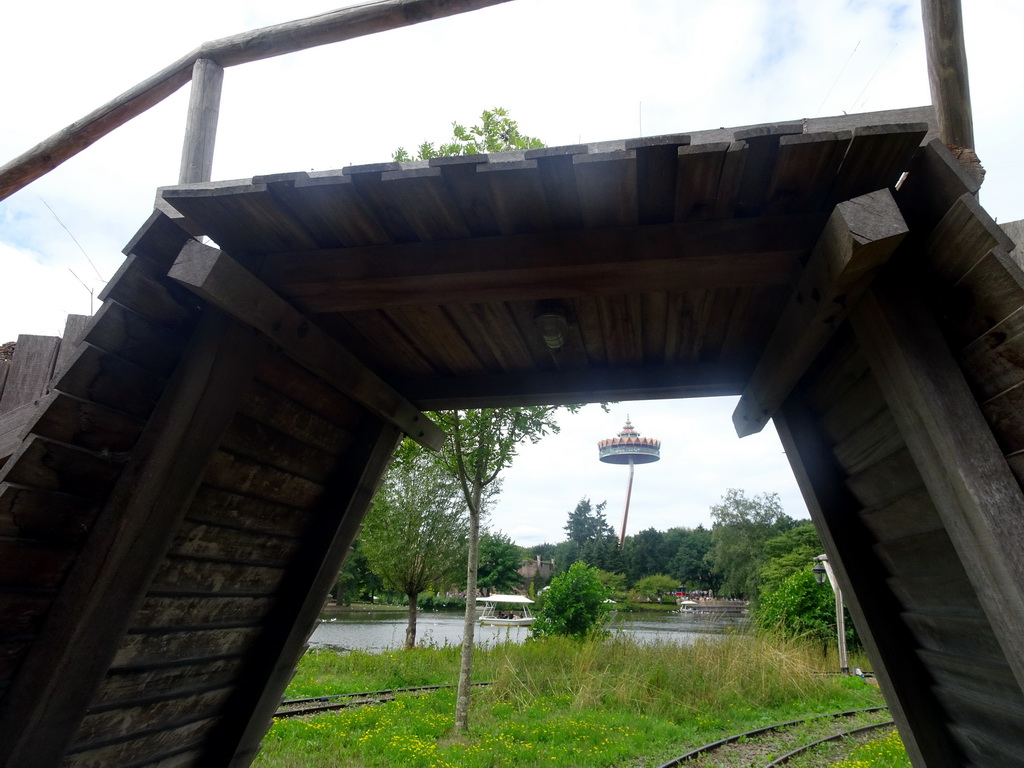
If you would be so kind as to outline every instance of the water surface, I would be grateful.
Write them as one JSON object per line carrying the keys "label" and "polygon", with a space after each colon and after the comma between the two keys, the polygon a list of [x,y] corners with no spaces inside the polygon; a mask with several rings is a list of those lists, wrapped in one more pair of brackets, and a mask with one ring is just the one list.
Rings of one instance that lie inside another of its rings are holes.
{"label": "water surface", "polygon": [[[671,642],[691,644],[701,637],[714,636],[745,629],[748,619],[744,617],[687,613],[620,613],[611,620],[608,627],[613,633],[624,633],[642,642]],[[309,646],[377,652],[400,648],[405,644],[406,614],[397,612],[355,612],[333,615],[315,629]],[[456,646],[462,643],[463,614],[448,612],[426,612],[419,615],[417,623],[417,645],[427,644]],[[484,646],[508,640],[521,642],[529,636],[529,629],[524,627],[477,627],[474,633],[475,645]]]}

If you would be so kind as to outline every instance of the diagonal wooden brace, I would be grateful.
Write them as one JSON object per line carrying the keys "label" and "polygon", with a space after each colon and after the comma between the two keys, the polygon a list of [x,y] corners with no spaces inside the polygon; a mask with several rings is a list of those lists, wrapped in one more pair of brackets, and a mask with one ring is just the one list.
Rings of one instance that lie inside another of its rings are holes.
{"label": "diagonal wooden brace", "polygon": [[841,324],[850,310],[909,230],[889,190],[883,189],[840,203],[830,217],[744,391],[733,415],[734,426],[740,437],[760,432]]}
{"label": "diagonal wooden brace", "polygon": [[254,275],[225,253],[193,240],[186,243],[168,274],[171,278],[242,323],[256,330],[293,360],[325,380],[340,391],[400,429],[421,445],[436,450],[441,448],[446,435],[440,428],[351,354]]}

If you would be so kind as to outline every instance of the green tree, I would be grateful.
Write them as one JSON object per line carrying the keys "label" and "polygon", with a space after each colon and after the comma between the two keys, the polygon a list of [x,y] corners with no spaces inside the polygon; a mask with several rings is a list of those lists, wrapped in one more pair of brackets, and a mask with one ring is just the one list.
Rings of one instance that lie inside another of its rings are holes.
{"label": "green tree", "polygon": [[659,573],[665,573],[669,571],[669,564],[673,554],[667,547],[665,534],[651,527],[626,538],[622,550],[622,555],[625,567],[625,572],[629,581],[633,583],[647,576]]}
{"label": "green tree", "polygon": [[[477,588],[481,515],[488,490],[498,479],[499,474],[511,464],[518,446],[525,441],[537,442],[546,434],[559,431],[553,416],[558,407],[529,407],[437,412],[431,415],[448,436],[440,458],[450,475],[454,477],[461,488],[469,510],[469,540],[466,574],[466,593],[467,597],[455,721],[456,731],[467,731],[472,671],[472,656],[476,618],[475,603]],[[564,406],[574,412],[578,406]]]}
{"label": "green tree", "polygon": [[607,522],[605,515],[606,502],[602,501],[594,507],[589,498],[584,497],[578,503],[575,509],[569,513],[567,521],[563,528],[566,532],[568,540],[574,543],[580,548],[590,541],[598,539],[609,534],[613,534],[613,530]]}
{"label": "green tree", "polygon": [[415,647],[418,595],[431,586],[449,582],[457,577],[460,562],[465,550],[468,523],[458,488],[435,460],[406,439],[375,496],[373,505],[366,517],[361,537],[362,547],[371,568],[386,585],[408,597],[409,605],[405,647]]}
{"label": "green tree", "polygon": [[339,604],[348,605],[355,599],[366,598],[372,602],[374,595],[382,588],[383,584],[381,580],[371,569],[361,539],[356,539],[353,545],[353,550],[346,559],[342,567],[333,592],[335,599]]}
{"label": "green tree", "polygon": [[665,574],[655,574],[645,577],[639,580],[634,584],[633,589],[638,594],[653,600],[660,600],[664,595],[672,593],[674,602],[674,594],[675,590],[678,585],[678,581],[672,577]]}
{"label": "green tree", "polygon": [[609,599],[609,590],[601,581],[597,569],[577,561],[564,573],[554,578],[548,588],[543,594],[535,623],[531,627],[531,635],[538,637],[558,635],[582,639],[596,631],[607,616],[605,601]]}
{"label": "green tree", "polygon": [[453,156],[538,148],[545,146],[541,140],[521,133],[517,123],[508,116],[508,111],[497,106],[491,110],[483,110],[480,120],[480,124],[467,128],[453,121],[453,138],[435,147],[433,142],[424,142],[419,145],[415,159],[401,146],[393,154],[393,159],[397,162],[436,157]]}
{"label": "green tree", "polygon": [[481,535],[477,586],[482,591],[503,593],[522,583],[523,579],[518,570],[522,565],[522,553],[519,547],[506,535],[500,532],[492,533],[488,532]]}
{"label": "green tree", "polygon": [[[818,584],[808,564],[804,569],[791,574],[773,591],[763,595],[753,615],[754,622],[761,631],[779,632],[789,637],[802,637],[821,644],[824,649],[837,638],[835,595],[827,584]],[[853,648],[859,647],[860,642],[848,613],[845,617],[847,646]]]}
{"label": "green tree", "polygon": [[710,509],[714,522],[711,530],[713,545],[707,556],[713,568],[722,577],[721,592],[729,597],[756,597],[758,593],[760,569],[765,561],[765,543],[775,536],[795,526],[795,521],[784,513],[777,494],[759,494],[750,500],[741,489],[729,489],[720,503]]}
{"label": "green tree", "polygon": [[770,539],[765,543],[764,550],[765,562],[760,571],[760,591],[762,595],[776,590],[792,574],[806,569],[816,555],[821,554],[823,550],[816,530],[810,520],[801,524]]}
{"label": "green tree", "polygon": [[680,584],[684,584],[693,588],[712,590],[717,591],[721,584],[721,577],[713,571],[708,558],[713,542],[711,531],[699,525],[696,529],[676,528],[666,532],[666,538],[672,542],[671,547],[674,553],[671,557],[667,571],[671,575],[679,580]]}
{"label": "green tree", "polygon": [[598,568],[597,573],[598,578],[605,587],[607,587],[613,597],[620,596],[624,596],[626,592],[626,578],[623,573],[609,572]]}

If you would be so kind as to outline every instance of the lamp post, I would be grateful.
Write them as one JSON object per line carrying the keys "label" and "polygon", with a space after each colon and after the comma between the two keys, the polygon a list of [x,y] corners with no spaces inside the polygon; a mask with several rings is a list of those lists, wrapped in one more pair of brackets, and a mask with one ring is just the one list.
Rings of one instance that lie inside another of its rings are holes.
{"label": "lamp post", "polygon": [[826,554],[815,557],[815,565],[812,571],[818,584],[824,584],[826,577],[834,593],[835,597],[839,657],[841,674],[848,675],[849,671],[846,646],[844,612],[844,607],[841,589],[837,583]]}

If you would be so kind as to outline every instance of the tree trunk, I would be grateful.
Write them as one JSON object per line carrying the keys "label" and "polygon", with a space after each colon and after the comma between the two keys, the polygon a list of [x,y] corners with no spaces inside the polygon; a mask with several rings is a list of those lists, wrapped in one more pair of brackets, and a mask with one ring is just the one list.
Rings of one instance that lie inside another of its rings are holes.
{"label": "tree trunk", "polygon": [[461,659],[455,717],[455,729],[458,733],[467,731],[472,677],[472,660],[476,619],[476,589],[479,551],[479,514],[482,488],[473,487],[473,501],[469,505],[470,520],[468,545],[466,602],[464,618],[464,632],[461,650]]}
{"label": "tree trunk", "polygon": [[417,615],[418,593],[407,594],[409,600],[408,609],[408,619],[405,642],[405,649],[411,649],[415,647],[416,639],[416,627]]}

